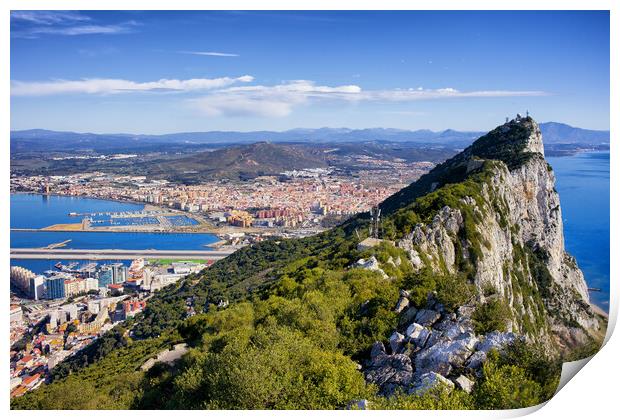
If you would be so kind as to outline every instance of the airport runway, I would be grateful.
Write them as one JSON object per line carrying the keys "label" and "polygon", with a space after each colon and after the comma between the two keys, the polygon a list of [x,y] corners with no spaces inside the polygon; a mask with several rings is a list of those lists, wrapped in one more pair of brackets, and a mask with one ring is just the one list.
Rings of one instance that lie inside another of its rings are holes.
{"label": "airport runway", "polygon": [[149,249],[145,250],[93,249],[55,249],[33,248],[12,248],[10,251],[11,258],[26,259],[49,259],[53,260],[60,259],[107,260],[144,258],[149,259],[193,259],[216,260],[222,259],[234,252],[236,249],[218,250],[153,250]]}

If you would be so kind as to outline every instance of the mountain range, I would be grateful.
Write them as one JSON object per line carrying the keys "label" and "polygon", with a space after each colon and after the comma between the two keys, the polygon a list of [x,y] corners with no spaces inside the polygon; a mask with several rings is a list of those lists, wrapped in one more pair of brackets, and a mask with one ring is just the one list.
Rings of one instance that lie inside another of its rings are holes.
{"label": "mountain range", "polygon": [[[217,146],[260,142],[321,143],[329,143],[375,141],[396,142],[446,146],[457,148],[464,148],[485,132],[448,130],[439,131],[423,130],[407,130],[384,128],[357,129],[335,128],[301,129],[283,131],[254,131],[248,132],[226,131],[189,132],[157,135],[127,134],[101,134],[55,131],[38,129],[11,131],[11,152],[34,151],[39,150],[68,151],[91,150],[99,152],[113,151],[117,153],[137,149],[158,150],[164,145],[185,147],[210,145]],[[583,129],[556,122],[540,123],[540,128],[547,144],[561,143],[566,144],[599,145],[609,143],[609,131],[591,130]]]}

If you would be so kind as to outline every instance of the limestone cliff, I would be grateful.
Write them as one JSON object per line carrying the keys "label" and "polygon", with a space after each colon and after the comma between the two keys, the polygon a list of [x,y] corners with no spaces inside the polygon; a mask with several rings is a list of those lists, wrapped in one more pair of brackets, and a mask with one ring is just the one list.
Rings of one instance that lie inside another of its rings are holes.
{"label": "limestone cliff", "polygon": [[[382,206],[388,212],[403,205],[404,201],[415,202],[392,212],[406,212],[408,208],[428,216],[403,234],[397,245],[409,252],[411,263],[419,270],[427,266],[438,272],[455,273],[466,269],[477,289],[478,303],[482,303],[491,296],[505,298],[512,313],[512,321],[506,329],[532,340],[555,341],[562,349],[584,341],[589,331],[598,328],[598,321],[590,306],[587,288],[584,278],[574,258],[565,252],[560,202],[552,169],[545,160],[541,132],[535,121],[528,117],[514,119],[483,136],[457,156],[438,167],[417,183],[388,199]],[[422,212],[426,202],[441,202],[444,196],[454,200],[434,212]]]}

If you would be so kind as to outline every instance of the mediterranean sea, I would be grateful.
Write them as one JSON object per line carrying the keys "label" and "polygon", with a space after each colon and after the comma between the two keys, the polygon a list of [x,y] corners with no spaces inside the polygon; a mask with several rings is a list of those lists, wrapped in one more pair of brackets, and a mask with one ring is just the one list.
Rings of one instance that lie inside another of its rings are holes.
{"label": "mediterranean sea", "polygon": [[601,289],[590,293],[591,301],[607,312],[609,311],[610,283],[610,153],[606,151],[581,153],[573,156],[547,158],[556,175],[556,188],[559,192],[564,226],[565,249],[575,257],[589,287]]}

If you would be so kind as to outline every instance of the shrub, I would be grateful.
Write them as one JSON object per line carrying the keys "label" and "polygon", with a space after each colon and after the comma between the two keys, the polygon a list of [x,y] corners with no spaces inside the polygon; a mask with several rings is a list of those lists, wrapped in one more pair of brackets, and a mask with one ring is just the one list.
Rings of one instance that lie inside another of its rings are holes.
{"label": "shrub", "polygon": [[539,383],[529,378],[526,371],[521,367],[513,365],[502,365],[497,362],[496,358],[490,357],[484,365],[482,382],[476,387],[473,395],[478,409],[514,409],[528,407],[539,404],[543,401],[543,391]]}
{"label": "shrub", "polygon": [[459,390],[448,392],[445,389],[437,388],[427,392],[420,396],[414,394],[410,395],[402,393],[397,393],[390,397],[376,397],[370,401],[369,408],[376,410],[462,410],[475,408],[473,404],[473,398],[468,394]]}
{"label": "shrub", "polygon": [[469,283],[465,275],[461,273],[457,274],[440,276],[436,279],[437,295],[438,301],[444,304],[447,310],[452,311],[456,310],[458,307],[467,303],[475,296],[475,289],[473,285]]}
{"label": "shrub", "polygon": [[507,304],[503,298],[494,298],[489,300],[483,304],[477,306],[472,316],[475,330],[477,334],[486,334],[493,331],[498,331],[502,332],[506,331],[507,323],[511,317],[511,313]]}

